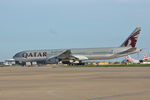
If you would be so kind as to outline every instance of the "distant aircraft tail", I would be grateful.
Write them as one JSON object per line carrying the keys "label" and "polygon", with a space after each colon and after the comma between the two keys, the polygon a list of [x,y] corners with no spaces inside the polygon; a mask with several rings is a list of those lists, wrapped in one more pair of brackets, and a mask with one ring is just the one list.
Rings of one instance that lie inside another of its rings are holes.
{"label": "distant aircraft tail", "polygon": [[147,59],[146,55],[143,51],[142,55],[143,53],[144,59]]}
{"label": "distant aircraft tail", "polygon": [[140,27],[137,27],[126,40],[127,41],[123,41],[125,42],[120,46],[123,47],[135,47],[137,42],[138,37],[140,33],[141,29]]}
{"label": "distant aircraft tail", "polygon": [[125,59],[132,59],[129,55],[125,57],[127,58]]}
{"label": "distant aircraft tail", "polygon": [[127,55],[126,58],[127,62],[129,58]]}
{"label": "distant aircraft tail", "polygon": [[127,62],[133,62],[133,60],[129,55],[127,56],[126,57]]}
{"label": "distant aircraft tail", "polygon": [[127,62],[134,63],[140,63],[140,60],[138,60],[131,58],[132,57],[128,55],[127,57],[126,55],[126,58]]}

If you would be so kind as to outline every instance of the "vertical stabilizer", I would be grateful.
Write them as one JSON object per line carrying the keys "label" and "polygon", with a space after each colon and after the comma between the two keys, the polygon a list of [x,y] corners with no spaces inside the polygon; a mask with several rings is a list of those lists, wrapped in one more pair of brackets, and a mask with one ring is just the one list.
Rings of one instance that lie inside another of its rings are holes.
{"label": "vertical stabilizer", "polygon": [[149,59],[143,51],[142,55],[143,54],[145,62],[146,61],[150,61],[150,57]]}
{"label": "vertical stabilizer", "polygon": [[135,47],[137,42],[138,37],[140,33],[141,29],[140,27],[137,27],[126,40],[127,41],[123,41],[125,42],[120,46],[123,47]]}
{"label": "vertical stabilizer", "polygon": [[147,58],[144,52],[142,53],[144,57],[144,59],[148,59]]}
{"label": "vertical stabilizer", "polygon": [[126,57],[127,62],[133,62],[133,60],[129,55],[127,56]]}
{"label": "vertical stabilizer", "polygon": [[131,56],[128,55],[127,58],[132,59]]}

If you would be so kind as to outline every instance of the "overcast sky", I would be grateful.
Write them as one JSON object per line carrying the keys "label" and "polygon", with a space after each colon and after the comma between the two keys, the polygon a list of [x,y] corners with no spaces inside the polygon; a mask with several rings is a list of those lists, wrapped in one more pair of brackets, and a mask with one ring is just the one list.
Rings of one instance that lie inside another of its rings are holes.
{"label": "overcast sky", "polygon": [[26,50],[43,49],[50,49],[73,48],[78,48],[101,47],[116,47],[121,45],[124,41],[131,33],[135,28],[140,26],[142,29],[137,45],[137,47],[146,49],[150,51],[150,0],[0,0],[0,61],[11,58],[16,53],[20,51]]}

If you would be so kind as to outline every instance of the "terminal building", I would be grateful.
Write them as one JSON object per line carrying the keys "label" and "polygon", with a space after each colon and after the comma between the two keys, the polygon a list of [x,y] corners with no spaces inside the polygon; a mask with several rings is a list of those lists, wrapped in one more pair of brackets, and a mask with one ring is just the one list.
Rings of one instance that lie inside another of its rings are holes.
{"label": "terminal building", "polygon": [[15,65],[16,64],[15,59],[7,59],[7,61],[6,59],[4,63],[3,61],[3,64],[8,66]]}

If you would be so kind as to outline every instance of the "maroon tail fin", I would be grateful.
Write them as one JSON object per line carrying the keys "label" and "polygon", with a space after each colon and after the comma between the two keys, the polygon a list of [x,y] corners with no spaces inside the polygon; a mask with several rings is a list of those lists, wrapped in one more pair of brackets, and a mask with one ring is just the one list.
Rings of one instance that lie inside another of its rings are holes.
{"label": "maroon tail fin", "polygon": [[140,33],[141,29],[140,27],[137,27],[127,39],[128,40],[124,41],[124,43],[120,46],[123,47],[135,47],[137,42],[138,37]]}

